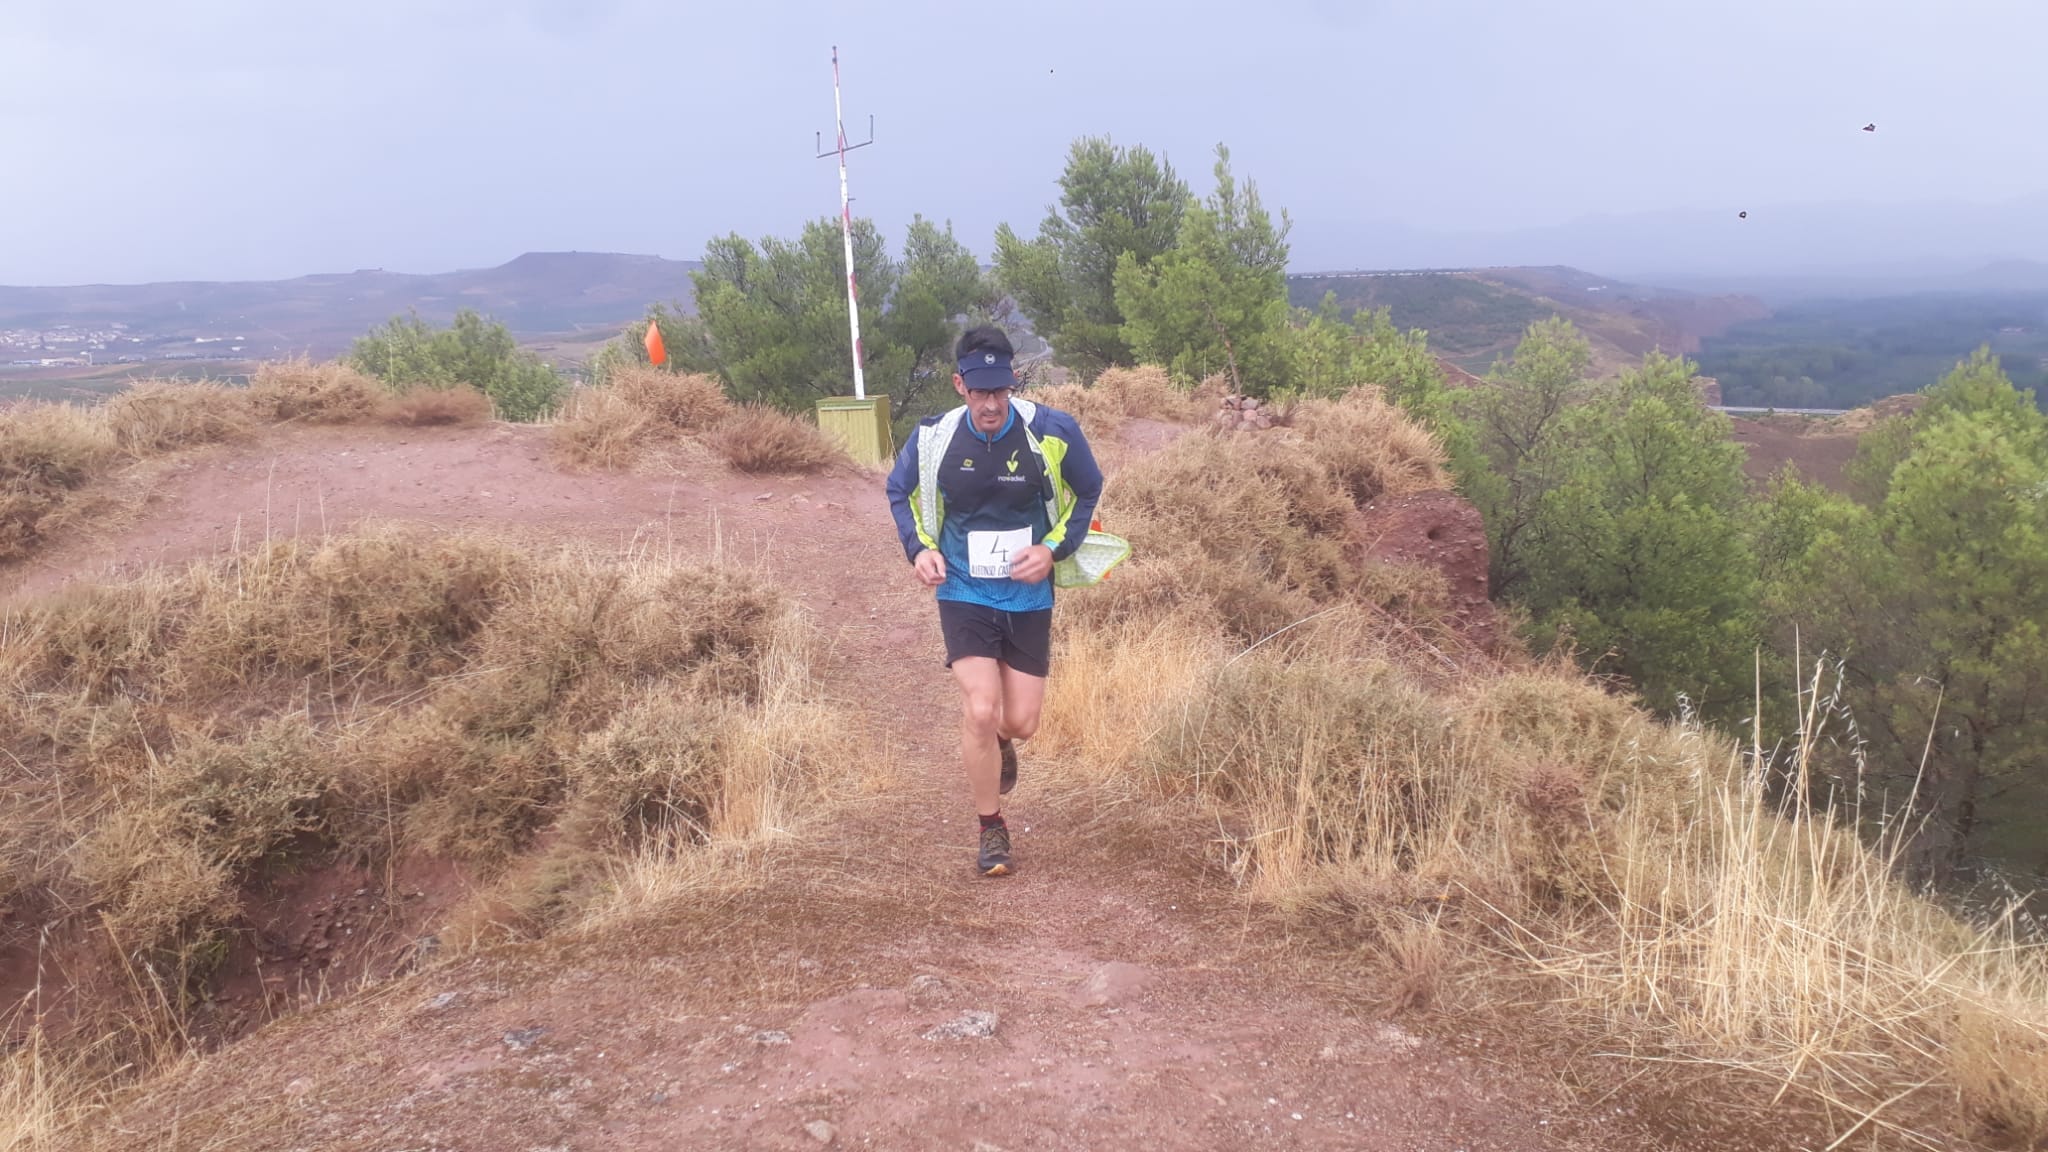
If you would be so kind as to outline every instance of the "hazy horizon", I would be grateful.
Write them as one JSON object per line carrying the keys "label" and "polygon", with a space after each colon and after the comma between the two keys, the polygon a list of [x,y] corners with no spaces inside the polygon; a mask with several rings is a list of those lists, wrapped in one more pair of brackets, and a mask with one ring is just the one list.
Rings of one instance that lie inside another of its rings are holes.
{"label": "hazy horizon", "polygon": [[915,212],[954,223],[961,240],[985,258],[997,222],[1035,230],[1072,139],[1094,133],[1163,150],[1198,192],[1209,187],[1210,150],[1221,140],[1270,205],[1291,210],[1297,269],[1568,262],[1613,276],[1759,275],[2048,259],[2048,150],[2032,147],[2048,88],[2029,47],[2048,41],[2048,7],[1970,0],[1944,6],[1823,0],[1646,6],[1609,0],[1543,6],[1282,0],[1251,21],[1220,3],[1096,7],[1059,1],[978,23],[929,2],[875,12],[819,2],[733,12],[683,12],[645,0],[446,0],[427,9],[390,0],[286,12],[245,0],[76,4],[23,0],[0,38],[0,145],[14,176],[0,185],[0,285],[288,278],[367,267],[418,273],[492,267],[530,250],[617,251],[695,260],[713,234],[786,235],[837,210],[834,166],[813,156],[814,134],[831,131],[830,47],[843,53],[848,134],[860,140],[873,113],[879,142],[852,155],[855,208],[895,237]]}

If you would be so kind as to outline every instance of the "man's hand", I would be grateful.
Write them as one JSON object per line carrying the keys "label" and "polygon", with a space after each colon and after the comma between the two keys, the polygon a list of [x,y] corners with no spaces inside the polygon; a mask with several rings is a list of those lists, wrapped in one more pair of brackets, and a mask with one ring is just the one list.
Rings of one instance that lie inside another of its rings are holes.
{"label": "man's hand", "polygon": [[934,549],[926,549],[918,554],[913,562],[915,572],[919,580],[925,587],[934,589],[943,584],[946,578],[946,566],[942,555]]}
{"label": "man's hand", "polygon": [[1033,584],[1043,582],[1052,572],[1054,564],[1052,549],[1042,544],[1035,544],[1010,555],[1010,572],[1012,580]]}

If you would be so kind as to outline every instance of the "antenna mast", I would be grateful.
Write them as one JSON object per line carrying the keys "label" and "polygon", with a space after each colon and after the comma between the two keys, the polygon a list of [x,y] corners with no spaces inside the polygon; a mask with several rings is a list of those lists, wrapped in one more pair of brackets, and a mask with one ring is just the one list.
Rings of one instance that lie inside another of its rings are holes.
{"label": "antenna mast", "polygon": [[845,156],[848,151],[867,146],[874,142],[873,118],[871,114],[869,139],[859,144],[848,146],[843,117],[838,52],[835,44],[832,53],[836,138],[836,149],[832,151],[822,150],[820,133],[818,159],[837,154],[842,207],[842,234],[846,272],[853,369],[854,394],[857,399],[865,399],[863,356],[857,308],[857,287],[851,235],[850,199]]}

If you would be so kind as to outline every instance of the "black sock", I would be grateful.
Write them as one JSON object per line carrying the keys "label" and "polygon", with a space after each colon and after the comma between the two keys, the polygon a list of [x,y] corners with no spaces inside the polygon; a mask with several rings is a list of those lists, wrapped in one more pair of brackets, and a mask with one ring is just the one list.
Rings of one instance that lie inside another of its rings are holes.
{"label": "black sock", "polygon": [[995,827],[1006,827],[1003,816],[999,813],[979,816],[980,827],[983,831]]}

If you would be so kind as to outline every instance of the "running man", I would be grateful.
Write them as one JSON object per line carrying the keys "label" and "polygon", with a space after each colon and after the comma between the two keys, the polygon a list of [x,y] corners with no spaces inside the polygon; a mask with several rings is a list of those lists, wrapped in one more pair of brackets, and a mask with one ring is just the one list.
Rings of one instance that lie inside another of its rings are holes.
{"label": "running man", "polygon": [[954,385],[965,406],[923,421],[900,454],[886,485],[897,528],[918,580],[936,593],[948,665],[963,695],[962,760],[980,823],[979,872],[990,877],[1008,875],[1012,868],[1010,835],[1001,813],[1001,799],[1017,782],[1017,744],[1037,731],[1049,671],[1054,564],[1077,550],[1086,536],[1102,489],[1102,474],[1073,416],[1017,397],[1012,344],[999,327],[981,326],[966,332],[957,343]]}

